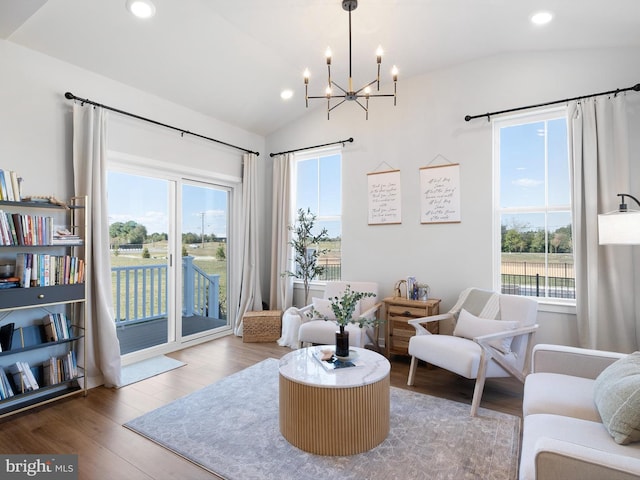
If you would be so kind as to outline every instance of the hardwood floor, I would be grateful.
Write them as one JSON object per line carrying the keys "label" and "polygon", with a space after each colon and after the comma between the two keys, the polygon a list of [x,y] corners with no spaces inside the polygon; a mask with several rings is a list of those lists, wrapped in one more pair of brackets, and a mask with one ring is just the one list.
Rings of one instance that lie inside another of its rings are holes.
{"label": "hardwood floor", "polygon": [[[273,343],[243,343],[241,338],[229,336],[168,355],[186,363],[186,366],[119,389],[97,388],[90,390],[87,397],[74,397],[5,419],[0,422],[0,452],[7,454],[54,454],[75,453],[79,455],[79,479],[95,480],[122,478],[127,480],[210,479],[217,477],[122,426],[123,423],[267,358],[279,358],[292,350]],[[396,356],[392,358],[391,385],[470,404],[474,382],[434,367],[419,366],[414,387],[406,387],[410,359]],[[521,416],[523,386],[514,379],[487,380],[481,407]]]}

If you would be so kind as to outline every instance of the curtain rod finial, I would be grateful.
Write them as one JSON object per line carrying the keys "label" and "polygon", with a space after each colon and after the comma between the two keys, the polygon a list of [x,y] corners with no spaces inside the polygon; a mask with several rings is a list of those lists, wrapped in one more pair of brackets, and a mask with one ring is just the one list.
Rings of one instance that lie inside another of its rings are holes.
{"label": "curtain rod finial", "polygon": [[71,92],[66,92],[65,94],[65,98],[70,100],[75,98],[75,94],[74,96]]}

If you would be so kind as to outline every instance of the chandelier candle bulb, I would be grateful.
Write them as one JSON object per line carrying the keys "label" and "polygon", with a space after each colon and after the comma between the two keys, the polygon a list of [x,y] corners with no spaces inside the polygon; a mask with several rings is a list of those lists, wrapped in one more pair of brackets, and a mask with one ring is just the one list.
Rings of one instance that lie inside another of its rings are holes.
{"label": "chandelier candle bulb", "polygon": [[330,48],[328,46],[325,52],[326,61],[327,65],[331,65],[332,53]]}

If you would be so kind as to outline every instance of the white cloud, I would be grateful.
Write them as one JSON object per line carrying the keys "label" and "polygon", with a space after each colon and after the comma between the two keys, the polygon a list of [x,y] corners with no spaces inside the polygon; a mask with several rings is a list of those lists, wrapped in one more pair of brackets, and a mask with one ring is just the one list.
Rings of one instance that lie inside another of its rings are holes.
{"label": "white cloud", "polygon": [[526,188],[534,188],[539,186],[543,184],[544,182],[540,180],[536,180],[528,178],[520,178],[522,179],[517,179],[512,182],[513,185]]}

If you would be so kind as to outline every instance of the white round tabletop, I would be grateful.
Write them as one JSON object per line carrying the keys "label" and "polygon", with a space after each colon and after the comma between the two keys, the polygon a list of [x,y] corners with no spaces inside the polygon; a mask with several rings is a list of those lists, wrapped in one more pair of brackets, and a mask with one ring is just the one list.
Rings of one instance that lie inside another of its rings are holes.
{"label": "white round tabletop", "polygon": [[385,357],[373,351],[356,347],[350,347],[350,356],[348,360],[355,364],[355,366],[331,369],[329,365],[323,365],[321,360],[316,357],[324,350],[334,350],[336,346],[328,345],[304,348],[292,351],[280,359],[279,366],[279,371],[281,375],[290,380],[298,383],[311,385],[316,387],[339,388],[346,388],[367,385],[377,382],[386,377],[390,371],[390,363]]}

